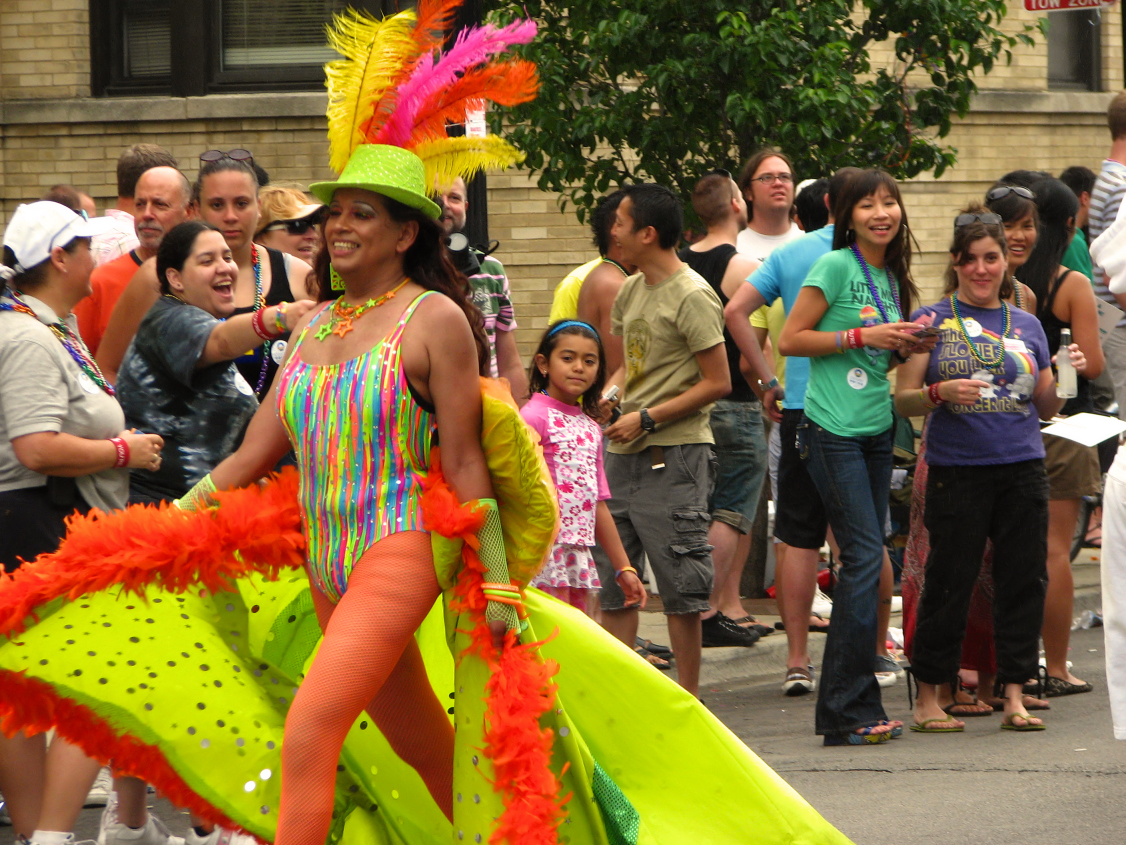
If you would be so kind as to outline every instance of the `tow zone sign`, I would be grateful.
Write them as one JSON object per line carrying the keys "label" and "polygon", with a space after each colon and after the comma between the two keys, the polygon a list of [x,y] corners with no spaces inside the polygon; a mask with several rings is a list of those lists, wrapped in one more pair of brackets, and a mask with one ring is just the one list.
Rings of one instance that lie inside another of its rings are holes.
{"label": "tow zone sign", "polygon": [[1112,6],[1115,0],[1024,0],[1024,6],[1025,10],[1043,12],[1088,9],[1095,9]]}

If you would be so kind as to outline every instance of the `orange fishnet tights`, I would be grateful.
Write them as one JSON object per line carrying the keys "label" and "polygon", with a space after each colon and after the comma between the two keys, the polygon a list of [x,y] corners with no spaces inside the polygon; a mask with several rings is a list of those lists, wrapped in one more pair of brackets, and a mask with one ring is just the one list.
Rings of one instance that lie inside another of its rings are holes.
{"label": "orange fishnet tights", "polygon": [[331,822],[336,768],[346,734],[363,710],[369,714],[400,758],[416,769],[444,814],[452,819],[453,727],[429,684],[414,634],[439,594],[428,532],[410,531],[387,536],[366,551],[353,568],[345,593],[336,606],[314,586],[312,594],[325,639],[288,712],[282,748],[282,787],[276,845],[324,845]]}

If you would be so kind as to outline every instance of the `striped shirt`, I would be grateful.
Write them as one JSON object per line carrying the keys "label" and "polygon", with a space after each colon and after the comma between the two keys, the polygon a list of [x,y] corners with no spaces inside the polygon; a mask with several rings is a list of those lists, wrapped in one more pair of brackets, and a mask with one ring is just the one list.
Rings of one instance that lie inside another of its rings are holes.
{"label": "striped shirt", "polygon": [[490,375],[494,378],[499,376],[496,351],[496,332],[501,331],[508,332],[516,328],[509,282],[502,264],[490,256],[480,257],[480,272],[468,277],[473,303],[481,310],[484,320],[484,327],[490,349]]}
{"label": "striped shirt", "polygon": [[[1103,161],[1101,170],[1091,195],[1088,222],[1091,242],[1114,223],[1124,196],[1126,196],[1126,165],[1113,160],[1108,159]],[[1095,293],[1099,298],[1117,306],[1116,298],[1109,290],[1108,283],[1104,272],[1098,264],[1093,263],[1093,285]],[[1126,327],[1126,317],[1118,323],[1118,327]]]}

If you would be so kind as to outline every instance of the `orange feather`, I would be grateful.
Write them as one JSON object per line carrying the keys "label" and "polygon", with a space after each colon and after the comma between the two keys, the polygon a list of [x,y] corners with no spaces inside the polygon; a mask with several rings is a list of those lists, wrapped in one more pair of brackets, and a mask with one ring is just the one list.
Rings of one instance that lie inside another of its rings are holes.
{"label": "orange feather", "polygon": [[416,140],[426,137],[442,138],[446,136],[446,122],[463,123],[466,118],[466,110],[483,101],[488,100],[503,106],[512,106],[534,99],[538,92],[539,82],[535,64],[520,58],[470,69],[453,85],[437,94],[418,111],[426,117],[417,123],[411,137]]}

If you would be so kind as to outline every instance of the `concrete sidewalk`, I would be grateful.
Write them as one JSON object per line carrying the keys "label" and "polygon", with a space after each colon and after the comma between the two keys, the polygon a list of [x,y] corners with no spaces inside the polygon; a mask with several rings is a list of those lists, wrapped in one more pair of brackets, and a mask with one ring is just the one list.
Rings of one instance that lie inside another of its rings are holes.
{"label": "concrete sidewalk", "polygon": [[[777,631],[760,639],[752,648],[733,647],[703,649],[700,684],[702,692],[710,687],[739,683],[777,681],[780,686],[786,667],[787,646],[785,632]],[[1101,610],[1099,549],[1083,549],[1072,564],[1075,586],[1074,616],[1079,616],[1084,610]],[[639,637],[666,645],[670,641],[659,598],[651,595],[648,608],[640,614]],[[771,627],[780,619],[774,599],[756,599],[743,601],[745,609],[763,624]],[[823,634],[809,633],[810,656],[816,666],[820,665],[825,639]],[[900,627],[902,623],[901,613],[894,613],[891,619],[890,627]],[[667,673],[675,679],[675,667]]]}

